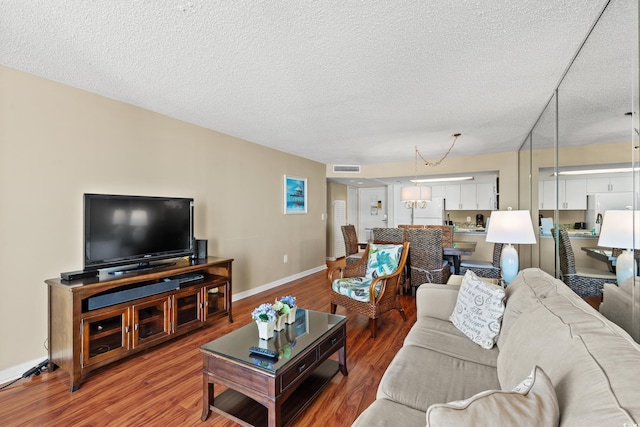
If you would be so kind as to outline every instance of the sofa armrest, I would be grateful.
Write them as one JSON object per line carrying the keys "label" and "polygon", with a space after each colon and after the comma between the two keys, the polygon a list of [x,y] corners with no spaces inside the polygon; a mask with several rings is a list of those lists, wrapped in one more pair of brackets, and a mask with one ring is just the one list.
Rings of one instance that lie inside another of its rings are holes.
{"label": "sofa armrest", "polygon": [[600,306],[599,310],[601,314],[611,321],[619,326],[632,336],[636,341],[640,341],[640,325],[633,325],[633,309],[636,313],[636,322],[640,315],[640,295],[636,295],[636,299],[635,304],[632,304],[632,295],[614,284],[604,283],[603,301]]}
{"label": "sofa armrest", "polygon": [[436,284],[428,283],[420,286],[417,290],[416,295],[417,317],[432,317],[448,321],[454,309],[457,299],[457,297],[460,286],[447,284]]}

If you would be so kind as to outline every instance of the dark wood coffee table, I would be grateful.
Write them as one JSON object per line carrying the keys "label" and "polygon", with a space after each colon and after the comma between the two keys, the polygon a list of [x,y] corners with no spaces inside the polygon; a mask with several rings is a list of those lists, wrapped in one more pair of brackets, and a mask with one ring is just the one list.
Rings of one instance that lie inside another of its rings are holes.
{"label": "dark wood coffee table", "polygon": [[[203,356],[203,404],[202,421],[206,420],[212,410],[245,426],[265,426],[274,427],[290,424],[326,386],[338,370],[344,375],[348,375],[346,363],[346,317],[297,308],[296,323],[287,326],[268,341],[259,340],[256,324],[252,323],[204,345],[200,349]],[[250,346],[262,346],[280,351],[279,357],[274,359],[254,355],[249,352]],[[226,390],[214,398],[214,384],[226,386]],[[328,358],[337,351],[338,362]]]}

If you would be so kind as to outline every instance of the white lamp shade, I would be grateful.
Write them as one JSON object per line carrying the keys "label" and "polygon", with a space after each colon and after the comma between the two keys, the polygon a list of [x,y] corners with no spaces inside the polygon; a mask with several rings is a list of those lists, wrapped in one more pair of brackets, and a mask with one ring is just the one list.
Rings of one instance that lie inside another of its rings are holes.
{"label": "white lamp shade", "polygon": [[640,211],[624,210],[610,210],[605,212],[598,242],[598,246],[614,248],[629,249],[636,249],[640,248]]}
{"label": "white lamp shade", "polygon": [[634,254],[629,250],[640,248],[640,211],[624,210],[610,210],[605,212],[598,242],[598,246],[625,249],[616,259],[616,272],[617,282],[621,283],[630,277],[635,275],[637,270]]}
{"label": "white lamp shade", "polygon": [[424,201],[422,200],[431,201],[432,199],[432,191],[431,187],[427,186],[411,186],[407,187],[401,187],[401,201],[405,202],[408,201]]}
{"label": "white lamp shade", "polygon": [[529,210],[508,210],[506,211],[496,211],[492,212],[490,220],[491,225],[488,230],[486,238],[486,242],[517,244],[535,244],[536,242]]}

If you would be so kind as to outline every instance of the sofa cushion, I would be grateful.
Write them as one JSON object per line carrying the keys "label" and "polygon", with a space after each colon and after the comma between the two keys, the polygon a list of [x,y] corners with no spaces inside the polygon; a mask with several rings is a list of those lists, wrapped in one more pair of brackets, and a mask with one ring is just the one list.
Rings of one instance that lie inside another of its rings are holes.
{"label": "sofa cushion", "polygon": [[394,273],[397,269],[401,256],[403,245],[383,244],[370,244],[365,277],[368,279],[372,279]]}
{"label": "sofa cushion", "polygon": [[[498,348],[501,348],[509,333],[511,327],[521,314],[537,307],[539,300],[558,294],[558,285],[563,283],[539,269],[535,268],[529,268],[521,271],[511,283],[506,288],[506,308],[502,320],[501,330],[497,342]],[[572,291],[567,287],[567,291]]]}
{"label": "sofa cushion", "polygon": [[539,300],[536,308],[521,314],[512,327],[507,340],[503,344],[498,357],[498,375],[503,389],[513,387],[522,376],[526,374],[527,366],[538,365],[545,371],[555,386],[561,414],[561,425],[571,426],[580,425],[614,425],[635,424],[640,422],[640,390],[637,385],[640,374],[640,348],[628,335],[620,335],[617,328],[573,293],[563,292],[555,296]]}
{"label": "sofa cushion", "polygon": [[493,367],[497,366],[498,349],[494,346],[491,350],[486,350],[480,347],[472,341],[453,325],[451,322],[429,317],[423,317],[418,319],[407,335],[404,341],[404,345],[411,345],[425,348],[443,353],[453,357]]}
{"label": "sofa cushion", "polygon": [[504,426],[521,426],[525,425],[546,426],[558,426],[559,410],[555,391],[552,383],[542,369],[536,366],[528,377],[512,391],[490,390],[479,393],[468,399],[442,404],[436,404],[429,407],[426,414],[427,427],[454,426],[463,426],[467,425],[492,427],[497,425]]}
{"label": "sofa cushion", "polygon": [[473,271],[468,270],[464,276],[457,298],[454,310],[450,317],[452,323],[475,343],[486,349],[491,349],[494,345],[500,330],[500,326],[505,308],[504,302],[505,292],[502,287],[482,280]]}
{"label": "sofa cushion", "polygon": [[385,398],[415,409],[425,412],[429,406],[435,403],[440,403],[467,398],[484,390],[499,388],[499,383],[497,377],[496,368],[457,358],[435,351],[421,347],[406,345],[400,349],[383,375],[377,391],[377,398]]}
{"label": "sofa cushion", "polygon": [[400,426],[424,426],[425,415],[423,411],[413,409],[387,399],[377,399],[363,412],[361,413],[351,426],[354,427],[377,427]]}

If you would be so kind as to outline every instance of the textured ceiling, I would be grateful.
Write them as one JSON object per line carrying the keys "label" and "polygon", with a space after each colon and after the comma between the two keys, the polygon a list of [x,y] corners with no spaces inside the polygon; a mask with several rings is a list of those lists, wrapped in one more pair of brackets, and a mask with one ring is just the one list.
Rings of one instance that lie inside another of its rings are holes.
{"label": "textured ceiling", "polygon": [[296,155],[328,164],[371,164],[412,161],[415,144],[427,158],[437,159],[446,152],[454,132],[462,132],[451,156],[517,150],[532,127],[605,2],[593,0],[375,1],[257,1],[176,1],[0,0],[0,60],[1,64]]}

